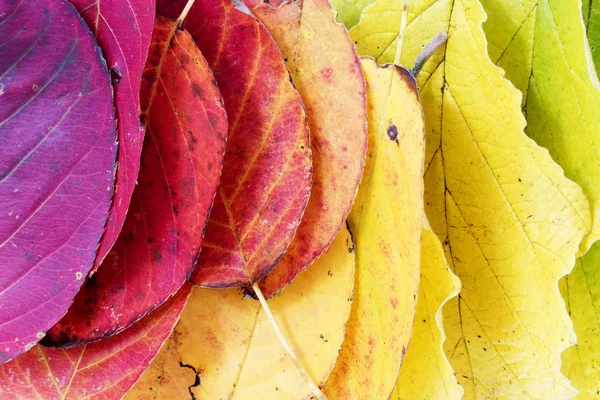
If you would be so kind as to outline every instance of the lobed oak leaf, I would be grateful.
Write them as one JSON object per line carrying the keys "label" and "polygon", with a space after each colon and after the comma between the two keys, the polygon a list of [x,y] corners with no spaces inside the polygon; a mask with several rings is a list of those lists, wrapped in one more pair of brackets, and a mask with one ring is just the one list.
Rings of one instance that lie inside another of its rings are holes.
{"label": "lobed oak leaf", "polygon": [[64,315],[92,266],[108,214],[114,187],[115,162],[117,151],[114,108],[109,74],[92,35],[73,7],[62,0],[20,0],[0,3],[0,105],[0,227],[0,363],[12,359],[38,342],[52,325]]}

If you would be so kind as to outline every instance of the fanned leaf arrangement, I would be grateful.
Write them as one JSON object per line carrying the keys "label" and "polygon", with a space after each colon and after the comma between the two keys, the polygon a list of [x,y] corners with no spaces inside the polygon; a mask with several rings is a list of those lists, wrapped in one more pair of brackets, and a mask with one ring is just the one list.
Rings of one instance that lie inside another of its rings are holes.
{"label": "fanned leaf arrangement", "polygon": [[310,399],[598,399],[600,391],[600,197],[600,0],[5,0],[0,3],[0,399]]}

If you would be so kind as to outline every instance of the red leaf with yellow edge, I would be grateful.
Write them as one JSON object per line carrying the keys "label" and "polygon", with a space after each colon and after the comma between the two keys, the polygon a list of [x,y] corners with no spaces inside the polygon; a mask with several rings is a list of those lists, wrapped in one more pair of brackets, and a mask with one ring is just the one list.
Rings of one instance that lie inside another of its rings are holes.
{"label": "red leaf with yellow edge", "polygon": [[120,399],[138,379],[167,339],[176,323],[190,293],[191,285],[186,284],[179,292],[157,310],[122,333],[100,342],[64,349],[48,349],[39,345],[0,367],[0,397],[4,400],[42,398],[46,400],[93,399]]}
{"label": "red leaf with yellow edge", "polygon": [[110,77],[93,37],[73,7],[61,0],[24,0],[20,1],[0,1],[0,307],[0,363],[13,358],[35,344],[53,324],[64,315],[92,266],[107,217],[114,187],[115,162],[117,151],[114,110]]}
{"label": "red leaf with yellow edge", "polygon": [[[193,284],[208,287],[229,287],[252,284],[269,272],[280,258],[295,234],[310,195],[311,179],[311,163],[306,115],[299,97],[291,82],[281,55],[269,34],[256,19],[238,10],[227,0],[196,0],[182,25],[190,32],[212,68],[223,96],[229,119],[229,137],[220,186],[210,218],[204,247],[192,279]],[[174,2],[159,2],[157,12],[174,16],[187,1],[179,0]]]}
{"label": "red leaf with yellow edge", "polygon": [[285,286],[304,268],[309,265],[327,249],[349,213],[354,200],[363,171],[367,146],[366,111],[366,94],[365,83],[359,60],[345,28],[335,21],[335,12],[327,0],[314,0],[284,1],[276,7],[262,0],[244,0],[246,4],[272,35],[282,52],[295,85],[305,104],[309,121],[313,159],[313,185],[310,199],[302,222],[288,250],[276,267],[259,285],[265,296],[270,296]]}
{"label": "red leaf with yellow edge", "polygon": [[150,42],[155,11],[153,0],[70,0],[92,31],[101,47],[112,76],[117,116],[117,125],[119,145],[115,193],[109,216],[92,272],[96,270],[115,242],[123,226],[140,167],[140,157],[145,129],[139,121],[140,107],[139,101],[140,81]]}
{"label": "red leaf with yellow edge", "polygon": [[189,277],[198,257],[209,212],[218,184],[227,134],[227,120],[221,97],[210,69],[188,33],[178,29],[174,21],[157,18],[148,61],[145,69],[141,95],[144,114],[149,124],[142,154],[140,174],[127,219],[117,242],[95,275],[90,278],[77,296],[67,315],[48,332],[42,344],[52,346],[69,345],[97,340],[123,330],[169,298]]}

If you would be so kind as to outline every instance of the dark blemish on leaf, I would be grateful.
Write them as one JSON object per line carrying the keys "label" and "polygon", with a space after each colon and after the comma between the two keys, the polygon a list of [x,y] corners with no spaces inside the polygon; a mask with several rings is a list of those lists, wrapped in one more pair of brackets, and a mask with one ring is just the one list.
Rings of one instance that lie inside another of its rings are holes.
{"label": "dark blemish on leaf", "polygon": [[147,243],[153,243],[153,238],[152,237],[148,237],[147,241],[149,242]]}
{"label": "dark blemish on leaf", "polygon": [[37,84],[33,84],[32,87],[33,90],[36,91],[38,90],[38,86]]}
{"label": "dark blemish on leaf", "polygon": [[390,124],[388,127],[386,132],[390,140],[394,141],[398,144],[399,144],[398,139],[398,131],[397,127],[393,124]]}
{"label": "dark blemish on leaf", "polygon": [[175,215],[178,215],[178,210],[177,206],[173,205],[173,211]]}
{"label": "dark blemish on leaf", "polygon": [[111,80],[113,84],[118,84],[121,80],[123,77],[122,75],[116,67],[117,66],[114,66],[110,68],[110,70]]}
{"label": "dark blemish on leaf", "polygon": [[196,83],[192,83],[191,88],[192,86],[192,91],[196,97],[197,97],[202,100],[203,98],[204,100],[204,95],[201,87]]}
{"label": "dark blemish on leaf", "polygon": [[160,248],[157,248],[152,251],[152,261],[158,263],[160,263],[162,260],[162,254]]}

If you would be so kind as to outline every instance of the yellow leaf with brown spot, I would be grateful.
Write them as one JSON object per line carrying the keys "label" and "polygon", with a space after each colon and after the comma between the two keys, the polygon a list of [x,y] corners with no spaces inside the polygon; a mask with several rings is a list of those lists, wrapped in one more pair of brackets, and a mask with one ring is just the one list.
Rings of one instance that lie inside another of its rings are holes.
{"label": "yellow leaf with brown spot", "polygon": [[353,398],[360,392],[361,398],[372,399],[388,398],[392,392],[411,335],[419,284],[420,247],[423,205],[424,121],[414,79],[408,71],[395,65],[378,66],[373,58],[361,58],[367,86],[369,141],[366,165],[358,196],[349,218],[349,224],[354,235],[356,250],[356,278],[354,298],[345,341],[337,363],[325,387],[325,392],[330,399]]}
{"label": "yellow leaf with brown spot", "polygon": [[[188,389],[198,399],[292,399],[309,398],[312,393],[297,370],[278,339],[259,302],[245,297],[238,289],[214,290],[195,287],[170,340],[129,394],[130,399],[162,398],[175,399],[189,396]],[[302,360],[308,372],[317,384],[323,384],[333,367],[343,340],[352,301],[355,260],[352,239],[347,229],[342,229],[328,250],[309,269],[304,271],[286,291],[268,300],[272,313],[288,341]],[[187,381],[182,380],[182,375],[187,376]]]}
{"label": "yellow leaf with brown spot", "polygon": [[[412,5],[403,46],[403,62],[410,64],[428,41],[441,31],[449,34],[448,42],[425,66],[418,80],[427,128],[425,187],[425,209],[433,229],[444,245],[448,262],[463,286],[460,296],[444,306],[444,324],[447,338],[444,348],[467,399],[492,398],[569,398],[577,393],[560,371],[562,351],[576,339],[558,289],[557,281],[573,268],[575,252],[592,225],[589,205],[580,187],[565,178],[563,172],[546,151],[524,135],[525,122],[520,111],[520,94],[503,76],[503,72],[491,62],[487,54],[487,45],[481,25],[486,16],[478,0],[414,0]],[[397,31],[404,1],[379,0],[363,10],[360,21],[350,32],[359,52],[375,56],[380,63],[391,60],[395,52]]]}
{"label": "yellow leaf with brown spot", "polygon": [[421,255],[421,277],[417,308],[411,341],[400,372],[391,400],[430,400],[443,399],[448,400],[461,399],[464,391],[457,381],[450,364],[443,351],[443,343],[446,338],[443,327],[443,321],[442,308],[448,300],[457,296],[461,287],[460,282],[450,269],[444,255],[443,248],[439,240],[425,221],[426,225],[422,232]]}

